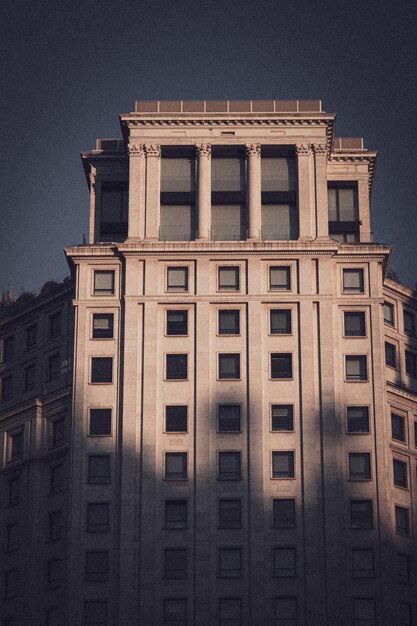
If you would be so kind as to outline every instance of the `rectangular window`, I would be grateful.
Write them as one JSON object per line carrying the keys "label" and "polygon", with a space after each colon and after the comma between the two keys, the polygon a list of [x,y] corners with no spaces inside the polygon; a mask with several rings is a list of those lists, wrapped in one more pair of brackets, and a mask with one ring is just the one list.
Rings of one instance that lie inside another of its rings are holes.
{"label": "rectangular window", "polygon": [[165,505],[164,528],[167,529],[187,529],[187,500],[166,500]]}
{"label": "rectangular window", "polygon": [[[160,209],[160,222],[159,239],[162,241],[190,241],[195,239],[196,221],[195,205],[188,203],[181,204],[161,204]],[[181,195],[186,199],[189,194],[170,194],[174,200],[176,195],[179,201]]]}
{"label": "rectangular window", "polygon": [[227,452],[229,451],[218,452],[218,474],[219,480],[241,480],[241,452],[235,451]]}
{"label": "rectangular window", "polygon": [[391,367],[396,368],[396,347],[395,345],[388,342],[385,342],[385,361],[386,365]]}
{"label": "rectangular window", "polygon": [[405,309],[403,309],[403,310],[404,332],[409,335],[414,336],[415,334],[415,314],[412,312]]}
{"label": "rectangular window", "polygon": [[370,500],[350,500],[350,509],[351,529],[371,529],[373,524],[372,501]]}
{"label": "rectangular window", "polygon": [[113,325],[114,315],[110,313],[93,314],[93,328],[92,337],[95,339],[113,339]]}
{"label": "rectangular window", "polygon": [[218,554],[219,562],[219,578],[240,578],[242,574],[242,561],[241,548],[219,548]]}
{"label": "rectangular window", "polygon": [[281,547],[273,549],[273,577],[296,577],[296,548],[290,547]]}
{"label": "rectangular window", "polygon": [[296,205],[297,187],[296,165],[295,160],[292,156],[274,155],[267,152],[268,148],[263,146],[261,161],[261,173],[262,231],[261,235],[263,240],[290,240],[298,238],[298,217]]}
{"label": "rectangular window", "polygon": [[60,586],[61,578],[61,559],[52,559],[47,562],[47,585],[49,589],[55,589]]}
{"label": "rectangular window", "polygon": [[17,594],[17,570],[13,569],[12,570],[8,570],[4,572],[4,599],[7,600],[15,598]]}
{"label": "rectangular window", "polygon": [[60,354],[56,353],[48,357],[47,364],[47,377],[48,381],[51,381],[59,379],[61,374],[61,367]]}
{"label": "rectangular window", "polygon": [[218,525],[219,529],[237,529],[241,528],[241,500],[236,498],[232,499],[220,499],[218,502]]}
{"label": "rectangular window", "polygon": [[63,464],[55,465],[50,466],[50,495],[59,493],[63,491],[63,483],[64,479],[63,472]]}
{"label": "rectangular window", "polygon": [[103,600],[90,600],[84,602],[84,626],[107,626],[108,623],[107,618],[107,601]]}
{"label": "rectangular window", "polygon": [[166,315],[166,335],[171,336],[184,335],[188,335],[188,310],[167,310]]}
{"label": "rectangular window", "polygon": [[283,597],[279,598],[274,598],[274,626],[297,626],[297,599],[292,597]]}
{"label": "rectangular window", "polygon": [[187,578],[187,553],[186,549],[172,548],[164,549],[164,579],[183,579]]}
{"label": "rectangular window", "polygon": [[184,267],[167,267],[167,291],[178,292],[184,292],[188,291],[188,267]]}
{"label": "rectangular window", "polygon": [[61,418],[52,421],[51,426],[52,430],[51,445],[52,448],[60,447],[66,443],[65,420],[65,418]]}
{"label": "rectangular window", "polygon": [[113,359],[112,357],[92,357],[91,362],[91,383],[112,383]]}
{"label": "rectangular window", "polygon": [[417,377],[417,359],[416,354],[413,353],[406,350],[405,352],[405,356],[406,372],[407,374],[413,377]]}
{"label": "rectangular window", "polygon": [[48,514],[48,540],[52,542],[52,541],[56,541],[61,539],[62,533],[62,511],[53,511]]}
{"label": "rectangular window", "polygon": [[375,573],[374,560],[374,552],[372,548],[352,548],[352,556],[351,571],[352,577],[357,578],[368,578],[373,577]]}
{"label": "rectangular window", "polygon": [[411,580],[410,571],[411,573],[411,560],[409,556],[403,554],[397,553],[398,575],[398,582],[405,584],[410,584]]}
{"label": "rectangular window", "polygon": [[272,478],[279,479],[287,479],[294,478],[294,451],[273,451],[272,454]]}
{"label": "rectangular window", "polygon": [[161,194],[168,193],[189,193],[195,191],[195,159],[185,154],[178,156],[162,154],[161,163]]}
{"label": "rectangular window", "polygon": [[20,476],[16,475],[8,479],[8,506],[11,507],[19,504],[20,500]]}
{"label": "rectangular window", "polygon": [[49,317],[49,339],[53,339],[60,336],[61,332],[61,312],[57,312],[55,313]]}
{"label": "rectangular window", "polygon": [[233,154],[213,154],[212,162],[212,187],[211,202],[212,206],[211,239],[216,240],[242,240],[246,238],[246,181],[245,160],[242,154],[237,151]]}
{"label": "rectangular window", "polygon": [[19,525],[20,524],[16,523],[6,525],[6,552],[11,552],[17,550],[19,547],[19,540],[20,536],[19,529]]}
{"label": "rectangular window", "polygon": [[344,335],[347,337],[363,337],[366,335],[365,314],[366,313],[357,311],[353,312],[347,312],[347,310],[344,314]]}
{"label": "rectangular window", "polygon": [[100,224],[100,241],[109,242],[121,242],[126,239],[128,232],[128,183],[103,183],[101,187],[101,201]]}
{"label": "rectangular window", "polygon": [[218,310],[218,331],[219,335],[240,335],[240,310]]}
{"label": "rectangular window", "polygon": [[246,239],[246,208],[244,204],[219,204],[217,205],[212,205],[211,218],[211,239],[217,241],[241,241]]}
{"label": "rectangular window", "polygon": [[262,240],[268,240],[285,241],[298,239],[299,231],[297,208],[295,204],[274,204],[264,204],[262,207],[261,220],[262,218]]}
{"label": "rectangular window", "polygon": [[195,160],[194,156],[184,154],[180,157],[163,154],[161,161],[161,184],[160,207],[160,240],[181,241],[187,241],[195,239],[196,218],[195,203]]}
{"label": "rectangular window", "polygon": [[23,429],[21,429],[8,434],[8,462],[14,462],[18,461],[22,459],[24,454],[24,436]]}
{"label": "rectangular window", "polygon": [[345,355],[346,373],[346,381],[365,381],[368,379],[367,370],[367,359],[366,355]]}
{"label": "rectangular window", "polygon": [[224,266],[218,268],[218,291],[240,291],[240,268],[237,266]]}
{"label": "rectangular window", "polygon": [[271,266],[269,269],[269,290],[287,291],[291,289],[291,268],[288,266]]}
{"label": "rectangular window", "polygon": [[99,455],[100,454],[88,455],[88,484],[110,484],[110,455],[106,454]]}
{"label": "rectangular window", "polygon": [[242,602],[241,598],[235,597],[229,597],[225,598],[221,597],[219,599],[219,626],[241,626],[242,622]]}
{"label": "rectangular window", "polygon": [[186,380],[188,376],[188,354],[166,354],[166,380]]}
{"label": "rectangular window", "polygon": [[94,295],[113,295],[115,290],[115,272],[112,270],[94,270]]}
{"label": "rectangular window", "polygon": [[88,582],[106,582],[108,579],[108,571],[109,567],[108,562],[108,551],[97,551],[87,550],[85,556],[85,580]]}
{"label": "rectangular window", "polygon": [[409,511],[408,509],[400,506],[395,506],[396,533],[407,536],[410,534]]}
{"label": "rectangular window", "polygon": [[272,528],[294,528],[296,522],[295,503],[295,499],[291,498],[281,498],[277,499],[274,499],[272,503]]}
{"label": "rectangular window", "polygon": [[8,336],[10,337],[6,337],[3,341],[3,347],[2,362],[4,363],[10,361],[14,356],[14,336]]}
{"label": "rectangular window", "polygon": [[165,432],[187,432],[188,428],[188,409],[187,405],[174,405],[170,406],[165,406]]}
{"label": "rectangular window", "polygon": [[405,433],[405,420],[403,416],[391,413],[391,423],[392,439],[402,442],[405,442],[406,438]]}
{"label": "rectangular window", "polygon": [[36,346],[37,342],[37,326],[38,325],[34,324],[26,328],[26,349],[29,350]]}
{"label": "rectangular window", "polygon": [[107,502],[91,502],[87,504],[87,532],[109,532],[110,526],[110,504]]}
{"label": "rectangular window", "polygon": [[292,370],[292,354],[288,353],[271,353],[271,379],[291,379],[293,375]]}
{"label": "rectangular window", "polygon": [[393,459],[393,468],[394,484],[399,487],[408,488],[408,479],[407,464],[397,459]]}
{"label": "rectangular window", "polygon": [[112,408],[95,408],[90,410],[89,431],[89,436],[107,436],[111,435],[111,428]]}
{"label": "rectangular window", "polygon": [[350,187],[346,182],[343,186],[329,186],[328,191],[329,215],[329,222],[357,222],[359,218],[358,211],[358,197],[357,184],[355,183]]}
{"label": "rectangular window", "polygon": [[369,410],[367,406],[347,406],[347,432],[351,434],[354,433],[369,433]]}
{"label": "rectangular window", "polygon": [[364,280],[363,269],[357,268],[351,268],[347,269],[343,269],[343,293],[364,293]]}
{"label": "rectangular window", "polygon": [[271,405],[271,431],[294,431],[293,409],[293,405]]}
{"label": "rectangular window", "polygon": [[291,334],[291,309],[270,309],[270,334]]}
{"label": "rectangular window", "polygon": [[349,480],[370,480],[371,476],[370,453],[349,453]]}
{"label": "rectangular window", "polygon": [[384,304],[383,311],[384,309],[384,322],[392,326],[394,325],[394,305],[390,303],[385,301]]}
{"label": "rectangular window", "polygon": [[222,380],[223,379],[240,379],[240,354],[235,354],[218,354],[218,378]]}
{"label": "rectangular window", "polygon": [[240,423],[241,406],[237,404],[222,404],[218,406],[218,432],[240,432],[241,428]]}
{"label": "rectangular window", "polygon": [[13,396],[13,378],[12,376],[8,376],[1,379],[1,397],[2,401],[6,401],[10,400]]}
{"label": "rectangular window", "polygon": [[376,626],[375,602],[373,598],[355,598],[353,602],[354,618],[354,626]]}
{"label": "rectangular window", "polygon": [[285,192],[296,191],[297,186],[296,167],[295,159],[287,156],[264,156],[266,150],[262,147],[261,168],[261,186],[262,192]]}
{"label": "rectangular window", "polygon": [[187,480],[188,476],[187,469],[187,452],[165,452],[165,480]]}
{"label": "rectangular window", "polygon": [[37,365],[34,364],[27,366],[24,371],[25,378],[24,381],[24,391],[28,391],[34,388],[35,387],[36,377],[36,366]]}
{"label": "rectangular window", "polygon": [[186,626],[187,622],[187,602],[185,598],[176,598],[172,599],[164,599],[164,619],[163,626]]}

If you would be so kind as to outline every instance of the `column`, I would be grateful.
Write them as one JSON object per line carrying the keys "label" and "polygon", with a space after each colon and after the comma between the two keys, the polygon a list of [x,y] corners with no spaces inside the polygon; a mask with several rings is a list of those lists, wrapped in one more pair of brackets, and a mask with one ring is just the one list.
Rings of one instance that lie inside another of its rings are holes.
{"label": "column", "polygon": [[296,147],[298,176],[298,200],[299,222],[299,239],[304,240],[313,239],[315,232],[314,226],[315,210],[314,204],[312,200],[314,196],[313,191],[314,187],[314,183],[312,175],[312,152],[310,144],[297,144]]}
{"label": "column", "polygon": [[160,199],[160,162],[161,150],[159,145],[145,145],[146,159],[146,200],[145,223],[145,235],[146,239],[159,239],[159,221]]}
{"label": "column", "polygon": [[95,171],[89,175],[90,183],[90,208],[89,231],[89,243],[91,244],[100,240],[100,216],[101,194],[101,183]]}
{"label": "column", "polygon": [[315,188],[316,210],[316,238],[329,238],[328,217],[328,204],[327,181],[327,146],[324,144],[314,144],[312,145],[315,161]]}
{"label": "column", "polygon": [[248,238],[254,240],[259,240],[261,235],[261,148],[260,144],[251,144],[246,146],[246,152],[248,164],[248,224]]}
{"label": "column", "polygon": [[211,144],[202,144],[196,146],[196,153],[198,161],[198,188],[197,205],[198,209],[197,228],[197,239],[202,240],[207,240],[210,238],[211,222]]}
{"label": "column", "polygon": [[372,242],[372,237],[370,221],[370,198],[369,181],[368,176],[358,179],[358,200],[360,232],[360,242]]}
{"label": "column", "polygon": [[145,169],[146,165],[144,145],[131,142],[128,146],[129,160],[129,191],[128,214],[128,239],[143,239],[145,234]]}

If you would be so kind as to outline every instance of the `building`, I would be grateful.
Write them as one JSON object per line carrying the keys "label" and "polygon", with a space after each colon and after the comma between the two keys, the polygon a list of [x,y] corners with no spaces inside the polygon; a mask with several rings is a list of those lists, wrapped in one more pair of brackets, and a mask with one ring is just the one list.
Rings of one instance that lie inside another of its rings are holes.
{"label": "building", "polygon": [[[204,626],[413,624],[416,617],[416,524],[417,380],[416,293],[386,276],[390,247],[372,241],[369,206],[377,154],[364,148],[362,139],[334,137],[335,115],[323,112],[320,101],[136,101],[135,112],[121,116],[122,140],[98,140],[95,149],[81,154],[90,190],[90,243],[65,249],[74,280],[74,344],[70,457],[65,526],[57,590],[49,586],[50,556],[40,554],[36,623],[76,625]],[[29,447],[16,468],[7,443],[26,418],[19,405],[12,408],[20,417],[9,421],[6,404],[0,422],[4,440],[3,483],[20,467],[30,467]],[[7,624],[35,623],[22,612],[18,584],[2,610]],[[2,390],[7,389],[9,325],[3,339]]]}

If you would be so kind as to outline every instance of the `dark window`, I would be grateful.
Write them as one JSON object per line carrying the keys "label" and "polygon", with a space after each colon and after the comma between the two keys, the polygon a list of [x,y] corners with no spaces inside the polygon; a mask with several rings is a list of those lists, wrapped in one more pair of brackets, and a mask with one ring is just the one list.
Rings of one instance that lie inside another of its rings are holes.
{"label": "dark window", "polygon": [[391,421],[392,439],[403,442],[406,440],[405,435],[405,420],[403,416],[391,413]]}
{"label": "dark window", "polygon": [[272,454],[272,478],[286,479],[287,478],[294,478],[294,451],[273,451]]}
{"label": "dark window", "polygon": [[51,427],[52,425],[52,436],[51,447],[54,448],[64,445],[66,443],[65,424],[65,418],[62,418],[52,421]]}
{"label": "dark window", "polygon": [[372,511],[372,500],[350,500],[350,509],[351,529],[371,529],[373,516]]}
{"label": "dark window", "polygon": [[349,453],[349,480],[367,480],[371,479],[370,453]]}
{"label": "dark window", "polygon": [[373,577],[375,572],[374,563],[374,552],[372,548],[352,548],[352,560],[351,567],[352,577],[357,578],[366,578]]}
{"label": "dark window", "polygon": [[91,600],[89,601],[85,601],[84,608],[84,626],[107,626],[107,601],[103,600]]}
{"label": "dark window", "polygon": [[113,357],[93,357],[91,360],[91,383],[112,383]]}
{"label": "dark window", "polygon": [[121,242],[126,239],[128,232],[128,183],[103,183],[101,187],[100,235],[100,241],[111,242]]}
{"label": "dark window", "polygon": [[375,607],[375,602],[373,598],[355,598],[353,602],[354,618],[354,626],[376,626]]}
{"label": "dark window", "polygon": [[6,401],[10,400],[13,396],[13,377],[11,376],[6,376],[8,377],[4,377],[1,381],[1,397],[2,401]]}
{"label": "dark window", "polygon": [[367,357],[364,355],[348,355],[345,357],[346,363],[346,381],[367,381]]}
{"label": "dark window", "polygon": [[36,368],[35,364],[33,364],[25,368],[24,373],[25,371],[24,389],[25,391],[29,391],[35,387],[36,375]]}
{"label": "dark window", "polygon": [[26,349],[29,350],[36,346],[37,340],[37,325],[33,324],[26,329]]}
{"label": "dark window", "polygon": [[218,289],[221,291],[239,291],[240,287],[240,268],[235,266],[224,266],[218,268]]}
{"label": "dark window", "polygon": [[219,597],[219,626],[241,626],[242,622],[242,603],[241,598],[235,597]]}
{"label": "dark window", "polygon": [[108,532],[110,527],[110,504],[107,502],[91,502],[87,504],[87,532]]}
{"label": "dark window", "polygon": [[241,499],[220,499],[218,502],[218,525],[219,529],[236,529],[241,528]]}
{"label": "dark window", "polygon": [[218,331],[220,335],[236,335],[240,334],[240,310],[219,310],[218,314],[219,316],[219,320]]}
{"label": "dark window", "polygon": [[[196,218],[194,205],[187,203],[182,204],[161,204],[160,209],[160,222],[159,239],[163,241],[189,241],[195,239]],[[173,200],[182,198],[186,199],[190,194],[177,193],[179,194],[160,194],[166,196],[171,196]]]}
{"label": "dark window", "polygon": [[211,229],[211,239],[216,240],[246,240],[246,184],[245,161],[243,154],[235,151],[233,155],[229,150],[228,154],[214,153],[212,160]]}
{"label": "dark window", "polygon": [[93,314],[93,330],[92,335],[94,339],[108,339],[113,338],[113,325],[114,315],[110,313]]}
{"label": "dark window", "polygon": [[184,267],[167,267],[167,291],[179,292],[184,291],[188,291],[188,267]]}
{"label": "dark window", "polygon": [[[262,222],[262,240],[293,240],[298,239],[299,231],[297,206],[294,204],[263,204],[261,216]],[[278,193],[263,193],[262,195],[270,198],[282,195]]]}
{"label": "dark window", "polygon": [[384,304],[384,321],[385,323],[393,326],[394,324],[394,308],[393,304],[390,303],[385,301]]}
{"label": "dark window", "polygon": [[292,577],[296,576],[296,549],[293,547],[281,547],[273,549],[273,577]]}
{"label": "dark window", "polygon": [[172,548],[164,549],[164,579],[182,579],[187,578],[187,553],[186,549]]}
{"label": "dark window", "polygon": [[336,184],[332,183],[328,188],[329,224],[329,233],[331,237],[340,241],[354,242],[359,240],[358,194],[357,189],[357,184],[342,183]]}
{"label": "dark window", "polygon": [[165,480],[186,480],[188,476],[187,469],[187,452],[165,452]]}
{"label": "dark window", "polygon": [[344,312],[344,328],[345,336],[358,336],[358,337],[366,335],[365,318],[365,312]]}
{"label": "dark window", "polygon": [[218,406],[218,428],[219,432],[240,432],[240,413],[241,409],[240,405],[234,404],[223,404]]}
{"label": "dark window", "polygon": [[6,552],[11,552],[17,550],[19,546],[19,540],[20,536],[19,529],[19,525],[20,524],[16,523],[6,525]]}
{"label": "dark window", "polygon": [[241,480],[241,452],[225,452],[219,452],[218,459],[218,474],[219,480]]}
{"label": "dark window", "polygon": [[407,464],[397,459],[393,459],[393,466],[394,484],[399,487],[408,488],[408,481]]}
{"label": "dark window", "polygon": [[14,476],[8,479],[8,507],[14,506],[19,504],[20,500],[20,476]]}
{"label": "dark window", "polygon": [[291,268],[288,266],[271,266],[269,269],[269,286],[270,290],[276,290],[285,291],[291,289]]}
{"label": "dark window", "polygon": [[165,428],[166,432],[187,432],[188,428],[188,407],[185,405],[174,405],[170,406],[165,406]]}
{"label": "dark window", "polygon": [[165,506],[164,529],[187,529],[187,500],[165,500]]}
{"label": "dark window", "polygon": [[113,295],[115,288],[115,272],[112,270],[94,270],[94,295]]}
{"label": "dark window", "polygon": [[186,626],[187,622],[187,602],[185,598],[173,599],[164,599],[164,622],[163,626]]}
{"label": "dark window", "polygon": [[111,425],[112,409],[108,408],[97,408],[93,409],[90,409],[90,413],[89,434],[92,436],[100,436],[111,435]]}
{"label": "dark window", "polygon": [[262,147],[261,169],[262,239],[267,240],[290,240],[298,238],[298,215],[296,206],[297,188],[296,165],[294,156],[275,155],[270,152],[267,147]]}
{"label": "dark window", "polygon": [[186,380],[188,375],[188,366],[188,354],[166,354],[166,380]]}
{"label": "dark window", "polygon": [[397,553],[398,573],[398,579],[400,583],[406,584],[410,584],[411,580],[411,560],[409,556],[403,554]]}
{"label": "dark window", "polygon": [[106,582],[108,579],[108,551],[87,551],[85,555],[85,580],[89,582]]}
{"label": "dark window", "polygon": [[409,509],[399,506],[395,506],[396,533],[408,536],[410,531],[409,514]]}
{"label": "dark window", "polygon": [[291,334],[291,309],[270,309],[270,334]]}
{"label": "dark window", "polygon": [[412,312],[405,309],[403,310],[404,328],[404,332],[410,335],[415,335],[415,314]]}
{"label": "dark window", "polygon": [[343,293],[364,293],[364,282],[363,269],[355,269],[343,269]]}
{"label": "dark window", "polygon": [[295,516],[295,499],[291,498],[282,498],[278,499],[274,499],[272,505],[272,524],[273,528],[294,528],[296,519]]}
{"label": "dark window", "polygon": [[294,429],[293,410],[293,405],[271,405],[271,431],[291,431]]}
{"label": "dark window", "polygon": [[385,361],[386,365],[387,365],[394,368],[396,367],[396,346],[388,342],[385,342]]}
{"label": "dark window", "polygon": [[271,379],[288,379],[292,378],[292,354],[286,353],[272,353],[271,356]]}
{"label": "dark window", "polygon": [[4,572],[4,599],[11,599],[16,597],[17,593],[17,570],[13,569],[12,570],[8,570]]}
{"label": "dark window", "polygon": [[240,548],[219,548],[218,554],[219,562],[219,578],[239,578],[242,574],[242,557]]}
{"label": "dark window", "polygon": [[170,336],[175,335],[188,335],[188,310],[168,310],[166,313],[166,334]]}
{"label": "dark window", "polygon": [[3,362],[7,362],[11,360],[13,358],[14,354],[14,336],[8,336],[10,337],[6,337],[3,341],[3,356],[2,360]]}
{"label": "dark window", "polygon": [[61,332],[61,312],[57,312],[50,316],[49,321],[49,338],[52,339],[60,336]]}
{"label": "dark window", "polygon": [[110,484],[110,455],[90,455],[88,458],[88,484]]}
{"label": "dark window", "polygon": [[56,465],[50,466],[50,495],[56,494],[62,492],[63,488],[63,464]]}
{"label": "dark window", "polygon": [[195,236],[195,156],[185,154],[178,156],[163,154],[161,161],[161,183],[160,206],[160,231],[159,236],[160,240],[182,241],[193,240]]}
{"label": "dark window", "polygon": [[347,433],[365,433],[369,432],[369,411],[367,406],[347,406]]}
{"label": "dark window", "polygon": [[23,430],[19,430],[9,434],[9,461],[14,462],[19,460],[23,458],[24,448],[24,439]]}
{"label": "dark window", "polygon": [[60,356],[59,352],[49,356],[47,362],[47,373],[48,381],[51,381],[59,379],[61,372],[61,365]]}
{"label": "dark window", "polygon": [[55,541],[61,539],[62,533],[62,511],[53,511],[48,514],[48,541]]}
{"label": "dark window", "polygon": [[218,375],[219,379],[240,379],[240,354],[231,354],[219,354],[219,370]]}
{"label": "dark window", "polygon": [[61,577],[61,559],[52,559],[47,562],[47,585],[49,589],[54,589],[60,587]]}
{"label": "dark window", "polygon": [[279,598],[274,598],[274,626],[296,626],[297,622],[297,599],[290,597],[283,597]]}
{"label": "dark window", "polygon": [[406,350],[405,355],[406,373],[413,377],[417,377],[417,361],[416,354],[410,352]]}

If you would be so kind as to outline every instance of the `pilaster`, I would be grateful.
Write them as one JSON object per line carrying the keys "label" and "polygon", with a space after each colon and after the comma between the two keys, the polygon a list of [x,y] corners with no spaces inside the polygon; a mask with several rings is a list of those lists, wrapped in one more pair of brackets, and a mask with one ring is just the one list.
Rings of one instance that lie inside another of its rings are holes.
{"label": "pilaster", "polygon": [[206,240],[210,238],[211,222],[211,144],[201,144],[196,146],[196,153],[198,161],[198,187],[197,208],[198,212],[197,227],[197,239],[202,240]]}
{"label": "pilaster", "polygon": [[145,234],[145,187],[146,165],[146,156],[143,144],[128,144],[129,162],[129,198],[128,221],[128,239],[143,239]]}
{"label": "pilaster", "polygon": [[368,178],[364,178],[358,180],[358,199],[359,209],[360,231],[360,242],[372,242],[372,237],[370,221],[370,208],[369,185]]}
{"label": "pilaster", "polygon": [[325,144],[312,144],[315,164],[315,189],[316,211],[316,238],[329,238],[328,217],[328,204],[327,181],[327,148]]}
{"label": "pilaster", "polygon": [[260,144],[248,144],[246,147],[246,152],[248,163],[248,212],[249,216],[248,225],[248,238],[254,240],[259,240],[261,232],[261,148]]}
{"label": "pilaster", "polygon": [[101,182],[95,173],[90,173],[89,177],[90,179],[90,208],[89,231],[89,243],[91,244],[100,239],[100,217],[101,195]]}
{"label": "pilaster", "polygon": [[313,201],[314,195],[314,181],[312,175],[312,147],[308,144],[297,144],[296,146],[298,177],[298,200],[299,222],[299,239],[304,240],[313,239],[315,231],[314,226],[314,205]]}
{"label": "pilaster", "polygon": [[145,235],[146,239],[158,239],[159,235],[159,221],[160,199],[160,162],[161,152],[160,145],[153,144],[145,145],[146,159],[146,205],[145,228]]}

